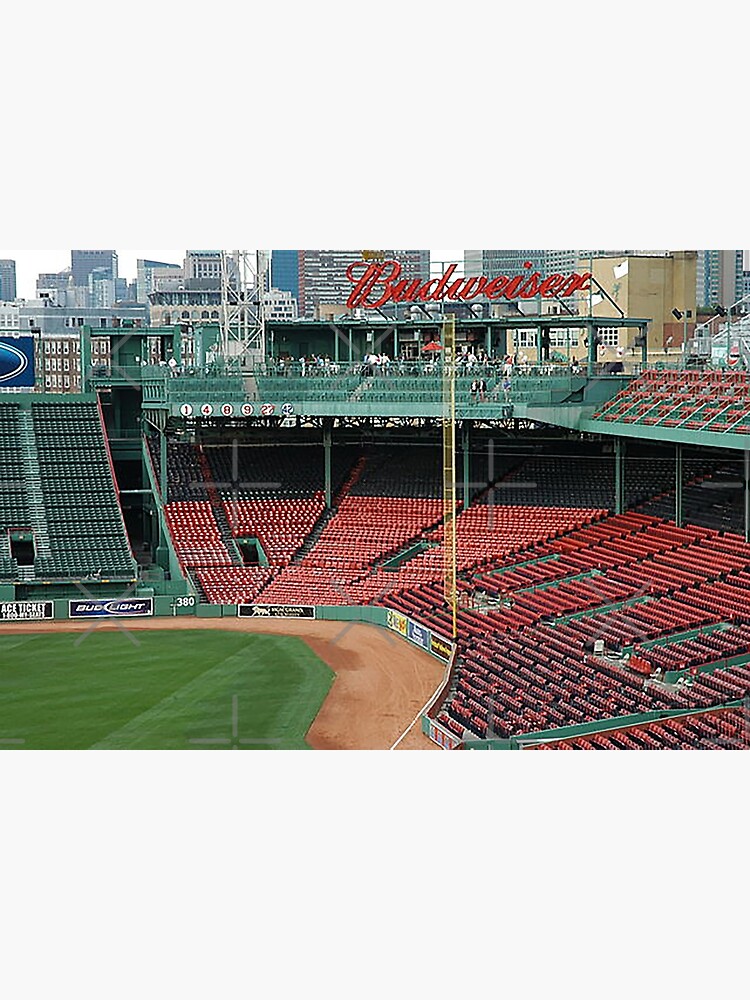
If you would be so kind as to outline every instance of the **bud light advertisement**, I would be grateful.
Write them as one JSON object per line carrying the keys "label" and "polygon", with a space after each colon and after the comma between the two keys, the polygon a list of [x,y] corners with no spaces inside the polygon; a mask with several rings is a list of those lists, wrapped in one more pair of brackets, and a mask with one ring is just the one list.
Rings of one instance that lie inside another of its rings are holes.
{"label": "bud light advertisement", "polygon": [[153,598],[116,598],[109,599],[70,600],[69,605],[69,618],[119,618],[153,616]]}
{"label": "bud light advertisement", "polygon": [[0,338],[0,389],[12,387],[33,387],[35,383],[34,344],[32,336],[18,338]]}

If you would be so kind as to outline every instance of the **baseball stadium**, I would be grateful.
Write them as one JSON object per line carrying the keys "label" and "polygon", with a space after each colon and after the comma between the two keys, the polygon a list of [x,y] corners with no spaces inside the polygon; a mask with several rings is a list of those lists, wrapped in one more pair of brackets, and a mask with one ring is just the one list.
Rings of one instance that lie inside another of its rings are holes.
{"label": "baseball stadium", "polygon": [[[460,749],[464,750],[743,749],[750,747],[750,383],[746,369],[746,323],[741,309],[688,325],[676,307],[672,327],[648,315],[623,315],[590,273],[433,281],[410,285],[367,259],[352,274],[351,309],[321,319],[271,320],[241,290],[227,291],[219,319],[76,330],[81,391],[50,393],[38,375],[43,343],[23,330],[0,338],[0,743],[6,749]],[[565,307],[575,292],[589,309]],[[592,308],[591,288],[605,301]]]}

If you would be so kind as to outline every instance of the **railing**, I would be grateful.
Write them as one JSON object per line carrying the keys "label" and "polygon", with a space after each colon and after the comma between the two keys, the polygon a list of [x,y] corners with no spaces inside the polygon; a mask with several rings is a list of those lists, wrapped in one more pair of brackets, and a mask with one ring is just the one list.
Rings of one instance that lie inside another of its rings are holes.
{"label": "railing", "polygon": [[[273,359],[252,366],[247,373],[257,376],[318,378],[331,378],[377,376],[398,378],[431,376],[442,379],[445,368],[441,357],[431,359],[395,360],[381,364],[362,361],[336,361],[329,358],[304,363],[300,360],[280,361]],[[501,377],[506,374],[521,377],[557,377],[581,373],[584,369],[580,365],[573,369],[567,364],[554,363],[506,365],[501,359],[489,359],[485,362],[463,363],[459,360],[455,367],[456,377],[479,378]]]}
{"label": "railing", "polygon": [[[218,366],[201,369],[150,365],[113,367],[111,371],[97,365],[90,373],[95,387],[131,385],[141,390],[145,404],[243,403],[249,400],[278,404],[294,403],[347,404],[358,407],[362,412],[372,412],[371,407],[393,406],[402,410],[410,405],[433,409],[441,404],[444,368],[442,358],[385,364],[351,364],[329,363],[313,364],[267,362],[255,365],[250,373]],[[589,380],[585,373],[572,371],[567,365],[508,365],[490,363],[458,364],[455,369],[456,397],[462,419],[469,417],[471,408],[479,416],[496,414],[498,408],[511,404],[558,405],[583,390]],[[602,373],[596,381],[622,380],[622,376]]]}

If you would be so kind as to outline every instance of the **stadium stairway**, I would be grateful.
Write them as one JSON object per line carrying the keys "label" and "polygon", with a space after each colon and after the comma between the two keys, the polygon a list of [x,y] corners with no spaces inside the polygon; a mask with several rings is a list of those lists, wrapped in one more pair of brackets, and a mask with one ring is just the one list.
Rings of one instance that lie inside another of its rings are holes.
{"label": "stadium stairway", "polygon": [[[35,559],[43,563],[50,561],[52,557],[42,483],[36,438],[31,410],[21,408],[18,413],[19,427],[19,437],[23,458],[23,474],[31,529],[34,535]],[[32,571],[31,578],[36,575]]]}
{"label": "stadium stairway", "polygon": [[366,457],[360,457],[337,493],[331,508],[324,510],[300,548],[291,560],[293,564],[301,564],[320,538],[327,526],[337,514],[339,505],[344,497],[348,495],[361,477],[366,464]]}
{"label": "stadium stairway", "polygon": [[214,484],[213,473],[203,448],[199,447],[197,451],[198,462],[200,467],[203,481],[206,485],[206,497],[210,503],[212,512],[218,528],[220,537],[231,559],[233,565],[244,565],[232,532],[221,497]]}

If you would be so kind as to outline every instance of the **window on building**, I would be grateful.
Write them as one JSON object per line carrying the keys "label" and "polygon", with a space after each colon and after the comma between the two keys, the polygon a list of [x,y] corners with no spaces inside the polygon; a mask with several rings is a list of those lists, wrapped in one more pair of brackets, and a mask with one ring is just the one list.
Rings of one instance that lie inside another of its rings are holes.
{"label": "window on building", "polygon": [[550,346],[554,348],[559,348],[564,347],[569,343],[571,347],[578,347],[578,331],[574,329],[558,328],[550,328]]}
{"label": "window on building", "polygon": [[536,330],[524,330],[522,329],[514,331],[513,339],[515,347],[527,349],[536,347],[537,341],[537,334]]}
{"label": "window on building", "polygon": [[606,347],[619,347],[619,329],[613,327],[611,328],[601,328],[598,332],[601,339],[601,344]]}

